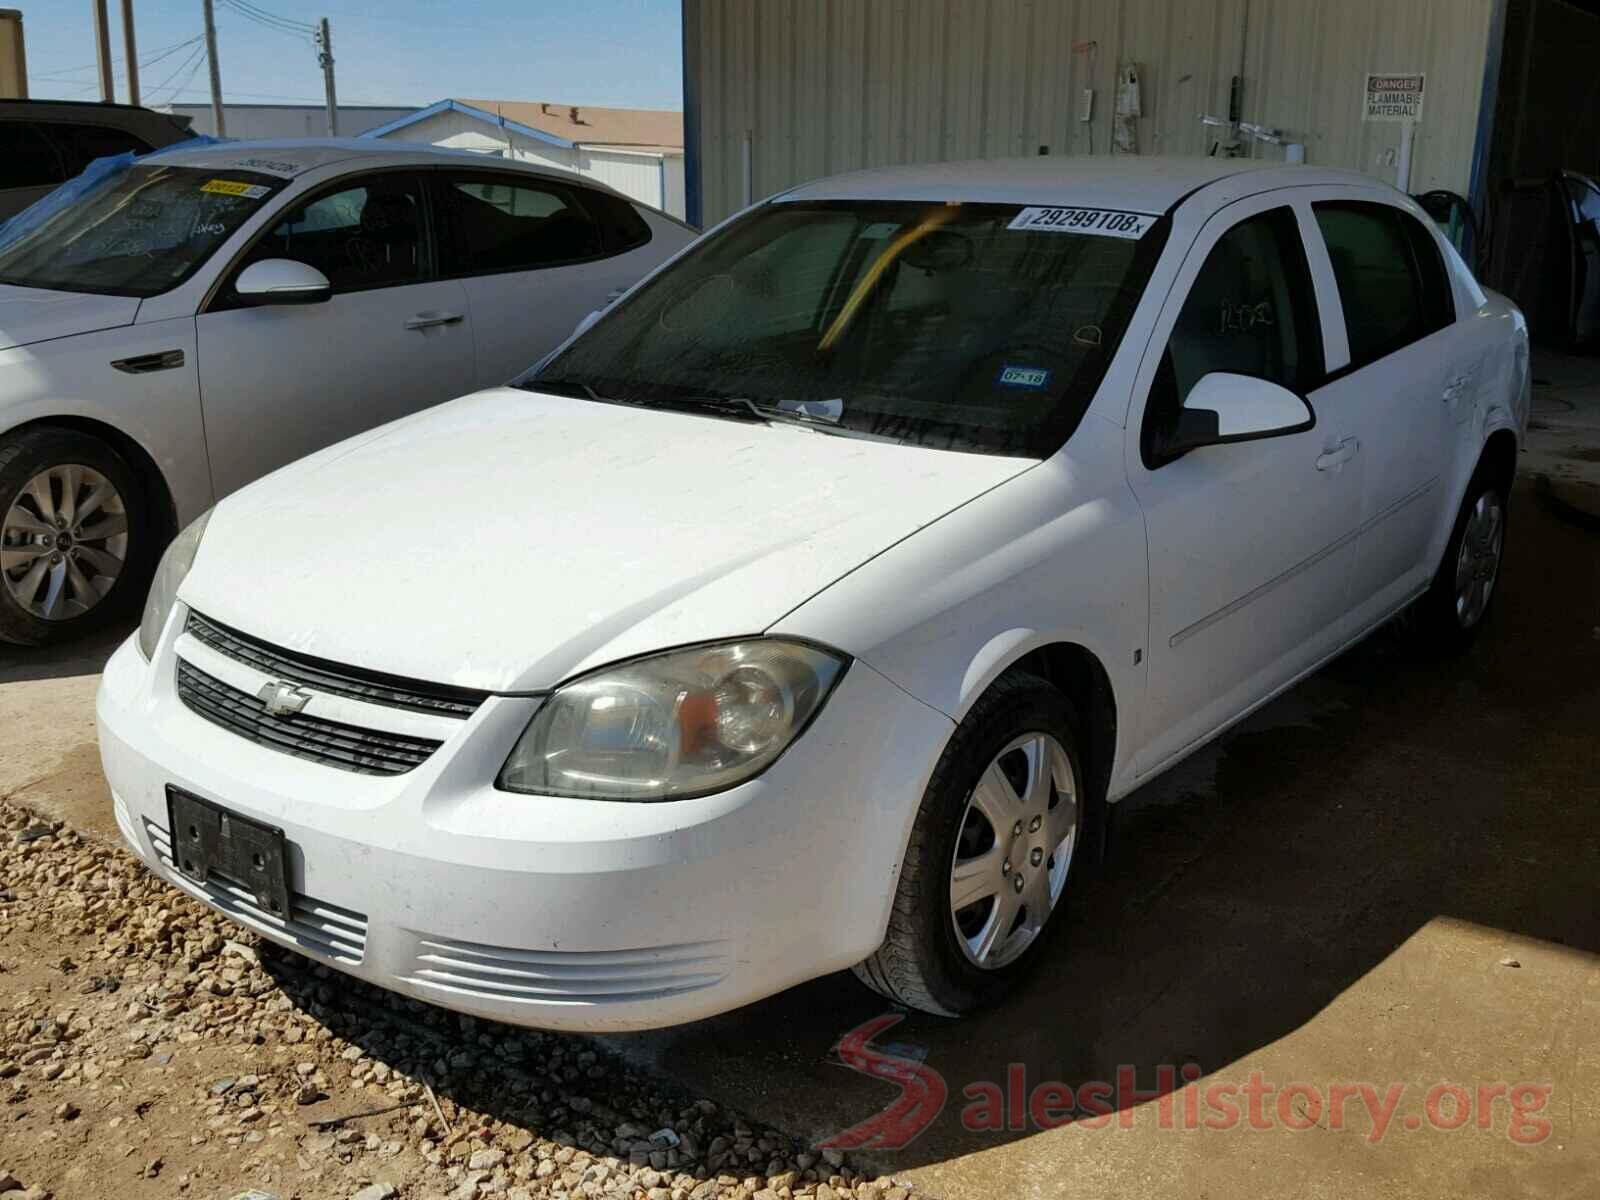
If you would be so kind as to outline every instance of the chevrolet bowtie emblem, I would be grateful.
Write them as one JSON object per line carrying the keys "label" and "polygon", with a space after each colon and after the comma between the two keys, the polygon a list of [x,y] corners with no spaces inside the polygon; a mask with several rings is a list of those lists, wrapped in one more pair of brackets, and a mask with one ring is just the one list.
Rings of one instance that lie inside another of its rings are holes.
{"label": "chevrolet bowtie emblem", "polygon": [[257,694],[258,698],[264,702],[266,715],[277,717],[288,716],[300,713],[306,706],[311,698],[311,694],[290,684],[279,681],[270,681],[261,687]]}

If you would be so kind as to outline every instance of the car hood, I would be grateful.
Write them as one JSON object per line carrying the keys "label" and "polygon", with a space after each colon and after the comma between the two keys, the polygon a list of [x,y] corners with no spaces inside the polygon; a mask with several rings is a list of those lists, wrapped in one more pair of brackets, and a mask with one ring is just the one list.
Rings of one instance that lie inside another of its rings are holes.
{"label": "car hood", "polygon": [[494,691],[542,689],[590,667],[661,648],[761,631],[863,561],[965,502],[1035,464],[1029,460],[913,448],[691,414],[631,408],[505,388],[469,396],[341,444],[267,477],[218,505],[181,597],[206,616],[288,650],[395,675]]}
{"label": "car hood", "polygon": [[131,324],[136,316],[140,302],[137,298],[99,295],[5,285],[0,285],[0,351],[37,342]]}

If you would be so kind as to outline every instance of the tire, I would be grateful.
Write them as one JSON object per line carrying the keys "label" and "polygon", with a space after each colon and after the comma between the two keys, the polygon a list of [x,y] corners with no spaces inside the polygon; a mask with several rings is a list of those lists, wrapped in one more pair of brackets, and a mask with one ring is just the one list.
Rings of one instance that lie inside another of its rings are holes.
{"label": "tire", "polygon": [[124,459],[105,442],[77,431],[46,427],[30,429],[0,441],[0,643],[35,646],[64,642],[122,618],[142,599],[153,562],[153,548],[142,486]]}
{"label": "tire", "polygon": [[1414,605],[1410,618],[1412,637],[1418,648],[1430,655],[1460,654],[1472,645],[1490,613],[1502,559],[1508,502],[1507,488],[1480,469],[1470,482],[1440,564],[1428,591]]}
{"label": "tire", "polygon": [[[1070,700],[1058,689],[1034,675],[1016,672],[1003,676],[982,696],[951,738],[926,789],[911,833],[883,945],[853,970],[866,985],[896,1003],[936,1015],[960,1017],[995,1002],[1038,960],[1051,935],[1060,928],[1067,891],[1086,850],[1091,805],[1081,753],[1080,724]],[[1031,804],[1021,783],[1034,763],[1051,770]],[[996,797],[1019,804],[1009,830],[990,819]],[[984,896],[957,909],[952,893],[958,868],[966,895],[995,888],[992,903]],[[1012,787],[1002,795],[988,773],[993,765]],[[1021,906],[1012,919],[1003,905]],[[1070,840],[1059,840],[1071,825]]]}

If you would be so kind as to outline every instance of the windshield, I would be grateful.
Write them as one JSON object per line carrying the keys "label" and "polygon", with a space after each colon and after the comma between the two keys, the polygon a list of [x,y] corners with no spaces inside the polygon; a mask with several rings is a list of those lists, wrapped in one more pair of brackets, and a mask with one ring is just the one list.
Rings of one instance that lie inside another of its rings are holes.
{"label": "windshield", "polygon": [[527,386],[566,386],[637,404],[729,396],[774,410],[821,413],[842,432],[854,431],[925,447],[1047,458],[1070,437],[1110,362],[1165,237],[1167,223],[1144,214],[1101,214],[1102,232],[1083,232],[1087,210],[1025,208],[1017,205],[831,201],[769,204],[705,240],[540,369]]}
{"label": "windshield", "polygon": [[157,295],[186,280],[230,235],[287,181],[249,171],[189,168],[139,164],[111,175],[75,202],[0,249],[0,283],[59,290],[141,297]]}

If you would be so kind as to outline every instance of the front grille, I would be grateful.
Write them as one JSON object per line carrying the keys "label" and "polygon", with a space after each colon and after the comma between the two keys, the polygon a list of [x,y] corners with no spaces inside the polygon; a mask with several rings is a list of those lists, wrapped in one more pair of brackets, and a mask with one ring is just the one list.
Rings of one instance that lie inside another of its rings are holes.
{"label": "front grille", "polygon": [[443,743],[437,740],[357,727],[301,714],[287,717],[269,715],[262,700],[206,674],[180,658],[177,667],[177,690],[180,700],[197,715],[250,741],[321,764],[363,774],[396,775],[410,771],[428,759]]}
{"label": "front grille", "polygon": [[363,914],[292,891],[289,917],[285,920],[258,907],[251,892],[221,879],[210,879],[202,886],[178,872],[174,864],[169,831],[146,818],[143,823],[160,864],[167,870],[172,884],[207,902],[241,924],[288,943],[303,953],[350,965],[359,964],[363,959],[369,919]]}
{"label": "front grille", "polygon": [[597,1005],[655,999],[711,987],[726,977],[729,966],[728,945],[723,941],[691,943],[615,951],[536,951],[490,946],[422,934],[413,968],[404,978],[415,985],[446,993],[514,1003],[580,1003]]}
{"label": "front grille", "polygon": [[278,649],[190,611],[184,631],[216,651],[282,681],[319,692],[411,711],[464,718],[471,716],[488,697],[488,693],[421,682],[348,667]]}

